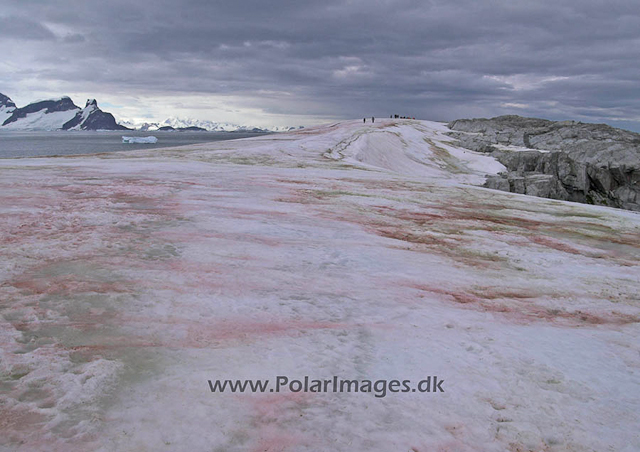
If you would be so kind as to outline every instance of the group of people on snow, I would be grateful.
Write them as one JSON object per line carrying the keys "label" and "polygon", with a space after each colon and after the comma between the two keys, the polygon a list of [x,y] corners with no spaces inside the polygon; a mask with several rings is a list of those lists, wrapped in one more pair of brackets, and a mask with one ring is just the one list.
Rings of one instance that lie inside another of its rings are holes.
{"label": "group of people on snow", "polygon": [[[404,116],[400,116],[396,114],[394,115],[390,115],[390,118],[393,119],[414,119],[415,121],[415,117]],[[371,123],[375,123],[375,117],[371,117]],[[367,122],[367,118],[365,116],[363,119],[363,123],[365,123]]]}

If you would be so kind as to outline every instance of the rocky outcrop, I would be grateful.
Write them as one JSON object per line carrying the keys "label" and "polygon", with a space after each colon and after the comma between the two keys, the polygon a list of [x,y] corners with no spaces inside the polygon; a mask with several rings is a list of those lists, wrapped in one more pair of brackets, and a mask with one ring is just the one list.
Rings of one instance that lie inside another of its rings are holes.
{"label": "rocky outcrop", "polygon": [[13,113],[16,108],[15,103],[8,97],[1,93],[0,94],[0,127],[4,122],[4,121],[10,117]]}
{"label": "rocky outcrop", "polygon": [[5,108],[15,108],[16,106],[14,102],[8,97],[1,93],[0,94],[0,108],[4,107]]}
{"label": "rocky outcrop", "polygon": [[201,127],[195,126],[188,126],[190,127],[185,127],[177,129],[177,130],[182,131],[188,131],[195,132],[193,131],[201,132],[205,132],[208,130],[206,129]]}
{"label": "rocky outcrop", "polygon": [[618,129],[602,124],[588,124],[571,121],[556,122],[540,119],[515,116],[504,116],[490,119],[457,120],[448,125],[452,131],[450,135],[456,138],[461,146],[476,151],[489,153],[507,167],[508,172],[488,179],[486,184],[489,188],[550,198],[617,207],[631,210],[640,211],[640,134]]}
{"label": "rocky outcrop", "polygon": [[88,99],[84,109],[80,110],[75,117],[62,126],[63,130],[75,129],[88,130],[131,130],[128,128],[118,124],[112,114],[104,112],[99,108],[96,99]]}

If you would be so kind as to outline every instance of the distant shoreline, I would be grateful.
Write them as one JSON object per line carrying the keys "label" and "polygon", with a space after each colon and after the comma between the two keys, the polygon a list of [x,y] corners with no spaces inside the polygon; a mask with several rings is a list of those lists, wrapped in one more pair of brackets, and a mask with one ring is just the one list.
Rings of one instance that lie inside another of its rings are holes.
{"label": "distant shoreline", "polygon": [[[23,131],[11,130],[0,132],[3,138],[0,142],[0,159],[25,158],[60,157],[82,155],[89,155],[145,149],[152,149],[178,147],[211,142],[231,140],[269,135],[274,132],[236,132],[184,131],[180,132],[168,131],[112,131],[108,130],[86,131],[72,131],[75,133],[65,133],[69,131]],[[121,137],[123,134],[138,137],[155,136],[159,139],[157,143],[122,143]]]}

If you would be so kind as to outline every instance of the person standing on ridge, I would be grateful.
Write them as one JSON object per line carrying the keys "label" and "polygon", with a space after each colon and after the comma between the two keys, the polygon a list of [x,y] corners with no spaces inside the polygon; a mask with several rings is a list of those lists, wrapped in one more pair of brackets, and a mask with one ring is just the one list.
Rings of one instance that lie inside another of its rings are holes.
{"label": "person standing on ridge", "polygon": [[373,123],[375,122],[375,118],[373,116],[371,119],[372,124]]}
{"label": "person standing on ridge", "polygon": [[363,118],[363,123],[366,123],[366,118],[367,117]]}

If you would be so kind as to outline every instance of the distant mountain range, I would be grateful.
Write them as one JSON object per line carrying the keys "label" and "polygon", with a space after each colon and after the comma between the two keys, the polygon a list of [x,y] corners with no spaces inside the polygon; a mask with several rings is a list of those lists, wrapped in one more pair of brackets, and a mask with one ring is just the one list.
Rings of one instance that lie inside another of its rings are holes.
{"label": "distant mountain range", "polygon": [[67,96],[61,98],[34,102],[24,107],[18,108],[14,102],[7,96],[0,92],[0,130],[114,130],[169,131],[205,131],[228,132],[284,132],[298,129],[303,127],[282,127],[262,128],[209,121],[170,117],[163,122],[143,123],[136,123],[125,121],[118,123],[112,114],[103,111],[99,108],[96,99],[88,99],[84,108],[80,108]]}
{"label": "distant mountain range", "polygon": [[154,131],[158,130],[165,131],[195,131],[234,132],[285,132],[303,128],[302,126],[296,127],[280,127],[262,128],[250,126],[240,126],[235,124],[218,122],[205,120],[171,117],[162,122],[147,122],[143,123],[123,122],[121,124],[131,128],[143,131]]}

